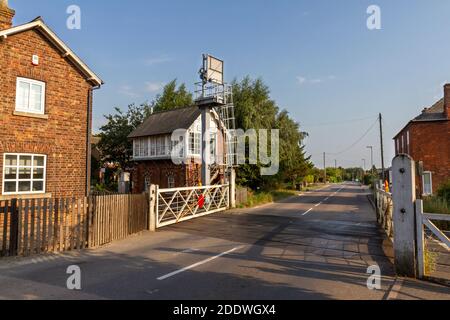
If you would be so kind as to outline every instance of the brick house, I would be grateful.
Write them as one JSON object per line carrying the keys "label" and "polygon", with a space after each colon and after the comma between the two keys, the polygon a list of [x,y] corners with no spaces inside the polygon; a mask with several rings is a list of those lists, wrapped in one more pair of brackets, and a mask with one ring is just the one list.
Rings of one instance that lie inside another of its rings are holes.
{"label": "brick house", "polygon": [[[150,184],[157,184],[161,188],[170,188],[200,185],[201,179],[201,150],[202,146],[201,135],[201,111],[198,106],[193,106],[159,113],[155,113],[148,117],[141,126],[128,136],[133,142],[133,158],[135,165],[131,173],[132,189],[133,193],[146,192]],[[211,184],[218,183],[223,183],[224,175],[223,165],[224,159],[224,127],[215,111],[210,111],[210,130],[211,140],[210,144],[212,161],[211,168]],[[172,160],[172,151],[179,148],[176,152],[176,162]],[[172,135],[176,130],[181,130],[180,134]]]}
{"label": "brick house", "polygon": [[90,177],[90,144],[93,90],[102,86],[102,80],[81,61],[55,34],[43,21],[40,17],[28,23],[13,27],[12,22],[15,11],[9,8],[6,0],[0,0],[0,129],[0,199],[21,198],[42,198],[66,196],[82,197],[89,193]]}
{"label": "brick house", "polygon": [[417,178],[418,184],[418,195],[433,195],[441,185],[450,179],[450,84],[444,85],[444,97],[429,108],[425,108],[420,115],[409,122],[394,138],[396,155],[401,154],[409,154],[416,162],[423,161],[423,176]]}

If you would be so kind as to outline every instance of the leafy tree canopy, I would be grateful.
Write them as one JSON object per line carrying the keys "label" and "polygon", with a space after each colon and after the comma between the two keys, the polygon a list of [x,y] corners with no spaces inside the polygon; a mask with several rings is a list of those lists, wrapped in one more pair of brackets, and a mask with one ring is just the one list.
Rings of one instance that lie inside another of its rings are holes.
{"label": "leafy tree canopy", "polygon": [[142,104],[138,106],[132,103],[124,113],[119,107],[114,108],[115,112],[114,114],[105,115],[107,122],[100,129],[100,140],[98,147],[101,152],[104,161],[118,163],[121,168],[126,168],[128,165],[132,155],[132,143],[128,138],[132,131],[138,127],[151,113],[151,107],[147,104]]}
{"label": "leafy tree canopy", "polygon": [[126,111],[122,111],[119,107],[114,108],[114,113],[104,116],[106,119],[106,124],[100,128],[100,142],[98,146],[103,156],[104,161],[119,163],[121,168],[126,168],[129,164],[132,154],[132,143],[128,138],[129,134],[133,131],[153,112],[159,112],[187,106],[193,105],[193,99],[192,94],[187,91],[185,84],[177,85],[176,78],[165,86],[162,93],[156,96],[155,100],[151,104],[145,103],[138,105],[133,104],[129,105]]}
{"label": "leafy tree canopy", "polygon": [[177,85],[177,80],[175,79],[164,87],[163,93],[156,96],[156,99],[152,102],[152,106],[155,112],[160,112],[193,105],[194,103],[192,94],[188,92],[184,83],[178,86]]}
{"label": "leafy tree canopy", "polygon": [[242,128],[243,130],[254,129],[280,129],[280,172],[275,176],[266,176],[264,177],[260,175],[260,165],[251,165],[247,164],[239,167],[237,177],[238,183],[249,187],[253,189],[271,187],[287,182],[293,184],[301,182],[308,174],[313,167],[309,157],[305,156],[303,141],[307,133],[300,131],[300,126],[291,118],[286,110],[280,110],[275,101],[270,98],[270,91],[267,85],[265,85],[262,79],[253,80],[249,77],[246,77],[240,81],[234,80],[232,84],[233,90],[237,128]]}

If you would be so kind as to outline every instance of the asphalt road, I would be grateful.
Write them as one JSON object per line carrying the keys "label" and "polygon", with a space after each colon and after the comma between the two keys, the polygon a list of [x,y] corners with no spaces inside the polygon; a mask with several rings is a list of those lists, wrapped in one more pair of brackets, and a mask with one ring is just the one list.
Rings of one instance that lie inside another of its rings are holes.
{"label": "asphalt road", "polygon": [[[245,209],[208,216],[164,228],[156,233],[147,233],[114,243],[101,249],[72,253],[0,261],[0,299],[228,299],[232,300],[251,299],[450,299],[450,288],[419,281],[395,278],[389,256],[382,246],[384,239],[375,222],[375,215],[367,199],[367,189],[353,184],[343,184],[293,197],[281,202],[253,209]],[[71,264],[81,267],[81,291],[67,290],[66,281],[69,276],[66,271]],[[379,266],[382,274],[380,291],[367,289],[368,271],[369,266]]]}

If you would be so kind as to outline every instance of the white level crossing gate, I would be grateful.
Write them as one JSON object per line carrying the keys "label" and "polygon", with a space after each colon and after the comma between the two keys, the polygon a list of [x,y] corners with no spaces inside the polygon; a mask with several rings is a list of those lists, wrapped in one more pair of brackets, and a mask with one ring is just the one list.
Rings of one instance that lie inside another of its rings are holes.
{"label": "white level crossing gate", "polygon": [[446,214],[439,214],[423,213],[423,200],[416,200],[415,212],[416,216],[416,229],[417,256],[418,274],[419,278],[423,278],[425,275],[425,233],[424,231],[425,227],[432,232],[433,236],[440,240],[443,246],[450,250],[450,239],[431,221],[450,221],[450,215]]}
{"label": "white level crossing gate", "polygon": [[227,210],[229,207],[229,185],[212,185],[214,186],[177,188],[165,189],[156,189],[156,228],[160,228],[169,225],[206,215]]}

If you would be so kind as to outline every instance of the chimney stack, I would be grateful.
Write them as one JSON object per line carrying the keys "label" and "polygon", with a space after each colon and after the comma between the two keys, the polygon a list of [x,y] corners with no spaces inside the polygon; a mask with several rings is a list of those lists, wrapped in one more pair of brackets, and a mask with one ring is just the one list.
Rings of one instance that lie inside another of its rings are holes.
{"label": "chimney stack", "polygon": [[450,84],[445,84],[444,87],[444,116],[448,119],[450,120]]}
{"label": "chimney stack", "polygon": [[15,11],[9,8],[8,4],[8,0],[0,0],[0,31],[11,28],[12,26],[12,20],[15,14]]}

